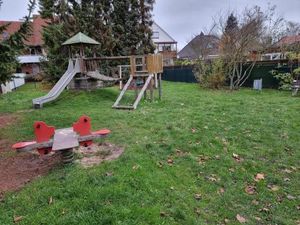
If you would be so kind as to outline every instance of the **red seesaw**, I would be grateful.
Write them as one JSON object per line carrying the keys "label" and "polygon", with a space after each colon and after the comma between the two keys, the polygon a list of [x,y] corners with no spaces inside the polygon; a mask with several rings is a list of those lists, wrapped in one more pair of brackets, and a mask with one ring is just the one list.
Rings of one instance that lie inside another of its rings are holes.
{"label": "red seesaw", "polygon": [[104,129],[93,132],[91,130],[91,119],[87,116],[81,116],[77,122],[70,128],[59,129],[55,130],[54,126],[48,126],[45,122],[39,121],[34,123],[34,131],[36,139],[35,141],[24,142],[20,142],[13,145],[12,148],[20,152],[24,152],[28,151],[37,150],[40,155],[44,155],[48,154],[52,151],[57,152],[61,152],[62,156],[63,163],[71,163],[74,157],[73,148],[80,146],[84,146],[86,147],[92,144],[94,139],[103,138],[107,136],[111,131],[107,129]]}

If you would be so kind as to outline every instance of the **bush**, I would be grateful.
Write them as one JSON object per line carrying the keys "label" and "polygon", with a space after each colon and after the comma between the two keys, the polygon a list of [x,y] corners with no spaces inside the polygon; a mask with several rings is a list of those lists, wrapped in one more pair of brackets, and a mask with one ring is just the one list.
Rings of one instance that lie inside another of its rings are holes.
{"label": "bush", "polygon": [[25,79],[26,82],[39,82],[43,80],[43,77],[41,73],[35,75],[31,74],[26,74]]}
{"label": "bush", "polygon": [[299,79],[300,71],[300,67],[296,69],[291,73],[280,73],[276,70],[271,71],[271,72],[275,78],[279,81],[279,89],[282,90],[291,90],[294,78],[295,79]]}
{"label": "bush", "polygon": [[194,73],[197,80],[201,86],[214,89],[220,89],[224,84],[226,79],[225,76],[224,62],[220,59],[215,59],[217,60],[209,61],[198,60],[195,62],[194,69]]}

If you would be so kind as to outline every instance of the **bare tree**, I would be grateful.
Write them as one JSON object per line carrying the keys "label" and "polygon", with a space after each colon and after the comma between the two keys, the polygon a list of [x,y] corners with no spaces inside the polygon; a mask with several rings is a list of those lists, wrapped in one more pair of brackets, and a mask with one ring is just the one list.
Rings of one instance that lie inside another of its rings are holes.
{"label": "bare tree", "polygon": [[250,9],[246,8],[243,12],[241,16],[236,16],[232,13],[228,16],[226,21],[221,17],[219,18],[219,22],[222,35],[220,47],[221,49],[221,55],[226,66],[227,75],[230,81],[230,88],[231,90],[240,88],[250,76],[255,65],[259,54],[274,43],[277,38],[274,34],[278,32],[278,27],[282,20],[283,19],[274,19],[275,15],[274,12],[276,8],[271,6],[268,11],[262,12],[260,7],[256,6]]}
{"label": "bare tree", "polygon": [[286,27],[285,34],[286,36],[299,35],[300,35],[300,23],[293,22],[291,21],[287,21],[286,23]]}

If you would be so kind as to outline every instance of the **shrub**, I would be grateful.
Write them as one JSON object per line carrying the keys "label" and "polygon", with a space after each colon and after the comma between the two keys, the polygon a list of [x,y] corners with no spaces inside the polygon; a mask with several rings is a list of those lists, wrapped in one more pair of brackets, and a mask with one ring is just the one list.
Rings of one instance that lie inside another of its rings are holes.
{"label": "shrub", "polygon": [[299,79],[300,71],[300,67],[296,69],[291,73],[281,73],[276,70],[271,71],[271,72],[276,79],[279,80],[279,89],[284,90],[291,90],[294,78],[295,79]]}
{"label": "shrub", "polygon": [[218,89],[222,87],[224,84],[226,79],[225,76],[224,62],[220,59],[215,59],[217,60],[209,61],[198,60],[195,62],[194,69],[194,73],[197,80],[201,86],[214,89]]}

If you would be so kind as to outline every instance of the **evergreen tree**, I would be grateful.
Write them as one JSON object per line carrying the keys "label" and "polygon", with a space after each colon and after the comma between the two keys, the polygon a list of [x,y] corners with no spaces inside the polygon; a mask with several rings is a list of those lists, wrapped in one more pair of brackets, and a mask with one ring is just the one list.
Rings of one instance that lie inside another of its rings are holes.
{"label": "evergreen tree", "polygon": [[238,25],[238,21],[236,17],[235,17],[233,13],[231,13],[228,17],[226,23],[226,24],[221,40],[221,50],[224,55],[225,55],[225,59],[232,56],[238,40],[237,40],[239,29]]}
{"label": "evergreen tree", "polygon": [[233,13],[231,13],[227,19],[225,30],[225,34],[230,35],[234,35],[234,34],[238,29],[238,21],[236,17],[235,17]]}
{"label": "evergreen tree", "polygon": [[47,20],[48,25],[43,29],[43,33],[44,47],[47,54],[47,60],[42,62],[42,66],[45,80],[53,82],[56,82],[64,72],[66,69],[68,62],[69,55],[68,54],[68,49],[60,45],[69,38],[69,34],[73,31],[73,24],[69,12],[71,11],[68,4],[63,0],[40,0],[39,3],[40,9],[40,13],[43,18]]}
{"label": "evergreen tree", "polygon": [[154,48],[152,41],[152,13],[154,0],[67,0],[40,0],[41,15],[45,18],[51,19],[49,25],[44,32],[44,38],[45,44],[48,54],[48,62],[44,64],[46,73],[53,73],[53,77],[57,78],[65,70],[67,58],[67,51],[60,47],[63,41],[80,31],[86,34],[99,42],[100,46],[92,46],[94,51],[96,48],[97,55],[107,56],[116,55],[145,54],[153,52]]}
{"label": "evergreen tree", "polygon": [[[35,0],[30,0],[28,7],[28,15],[24,17],[24,21],[17,32],[11,35],[8,39],[4,40],[0,43],[0,84],[4,84],[11,79],[12,74],[15,72],[18,65],[17,57],[21,52],[21,51],[25,49],[25,45],[24,43],[27,39],[31,33],[31,16],[36,4]],[[5,24],[7,25],[0,26],[0,33],[6,30],[9,24]],[[0,5],[1,6],[2,1]]]}
{"label": "evergreen tree", "polygon": [[145,54],[152,53],[154,52],[155,48],[152,41],[152,31],[151,27],[153,23],[152,16],[153,6],[155,2],[155,0],[140,0],[140,13],[141,21],[139,33],[141,34],[141,44],[140,49],[141,53]]}

